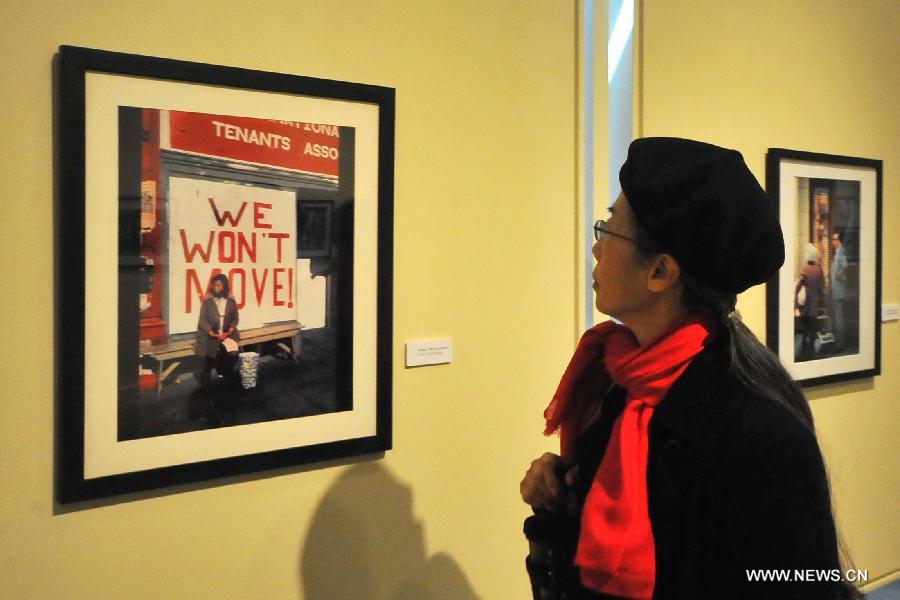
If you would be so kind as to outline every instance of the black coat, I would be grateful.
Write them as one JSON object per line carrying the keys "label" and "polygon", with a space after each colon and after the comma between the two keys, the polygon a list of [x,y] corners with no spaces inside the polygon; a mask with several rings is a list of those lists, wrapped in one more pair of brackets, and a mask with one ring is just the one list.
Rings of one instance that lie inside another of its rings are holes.
{"label": "black coat", "polygon": [[[215,357],[222,342],[210,336],[210,331],[219,333],[220,315],[213,297],[207,297],[201,305],[196,335],[196,351],[198,356],[211,358]],[[228,337],[238,342],[241,337],[237,329],[239,321],[239,315],[236,302],[233,297],[228,297],[226,301],[223,326],[224,331],[234,328],[234,330]]]}
{"label": "black coat", "polygon": [[[647,471],[648,507],[655,544],[656,566],[655,599],[757,599],[826,600],[839,597],[838,582],[748,582],[747,569],[823,570],[831,580],[840,568],[826,472],[816,438],[791,412],[773,401],[758,397],[728,376],[714,349],[701,351],[656,409],[649,426],[649,453]],[[575,492],[583,500],[607,444],[613,423],[623,408],[625,392],[615,387],[605,398],[599,420],[582,434],[578,447],[579,478]],[[587,593],[588,598],[604,597]]]}

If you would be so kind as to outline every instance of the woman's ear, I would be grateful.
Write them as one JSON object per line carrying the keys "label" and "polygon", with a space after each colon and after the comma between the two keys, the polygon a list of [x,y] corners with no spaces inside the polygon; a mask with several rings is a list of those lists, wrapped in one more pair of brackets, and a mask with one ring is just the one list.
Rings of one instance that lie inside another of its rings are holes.
{"label": "woman's ear", "polygon": [[651,265],[648,277],[647,284],[648,289],[652,292],[663,292],[676,284],[680,277],[680,266],[676,259],[669,254],[658,254]]}

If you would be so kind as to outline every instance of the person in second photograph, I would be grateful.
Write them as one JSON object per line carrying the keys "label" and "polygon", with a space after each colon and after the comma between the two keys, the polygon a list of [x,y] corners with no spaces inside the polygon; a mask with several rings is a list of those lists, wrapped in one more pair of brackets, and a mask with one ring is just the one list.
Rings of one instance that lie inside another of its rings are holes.
{"label": "person in second photograph", "polygon": [[795,358],[796,362],[814,359],[815,352],[815,343],[819,330],[819,318],[820,310],[825,308],[824,276],[818,264],[816,248],[813,244],[807,244],[805,252],[806,262],[801,269],[800,276],[797,281],[794,294],[795,306],[795,316],[798,321],[797,326],[797,332],[801,337],[800,349]]}
{"label": "person in second photograph", "polygon": [[830,284],[834,315],[833,329],[835,338],[836,352],[840,352],[845,349],[846,337],[846,320],[848,295],[847,286],[848,263],[846,251],[843,245],[843,233],[837,229],[832,236],[832,242],[835,252],[831,265]]}
{"label": "person in second photograph", "polygon": [[227,276],[219,274],[211,278],[207,294],[201,306],[196,335],[196,351],[202,362],[202,369],[199,376],[200,391],[204,394],[209,391],[211,373],[214,367],[220,377],[233,377],[236,370],[240,336],[238,329],[239,317],[236,301],[230,294],[230,286]]}

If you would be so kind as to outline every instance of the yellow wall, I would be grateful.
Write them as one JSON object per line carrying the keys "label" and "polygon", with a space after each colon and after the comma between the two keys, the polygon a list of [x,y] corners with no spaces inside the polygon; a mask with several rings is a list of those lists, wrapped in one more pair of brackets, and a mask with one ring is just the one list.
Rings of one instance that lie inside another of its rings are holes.
{"label": "yellow wall", "polygon": [[[0,235],[4,306],[0,336],[0,578],[5,598],[290,598],[499,599],[527,597],[518,482],[530,458],[553,444],[539,438],[542,411],[572,347],[576,325],[576,3],[534,0],[427,2],[406,1],[272,2],[263,10],[241,2],[27,2],[7,0],[0,5],[0,171],[7,199]],[[63,509],[53,504],[53,259],[52,56],[62,43],[386,85],[397,88],[394,449],[382,460],[360,459],[322,467],[297,468]],[[766,147],[776,146],[881,158],[885,161],[885,299],[897,301],[898,214],[897,48],[890,35],[900,28],[896,3],[795,2],[698,2],[687,4],[655,0],[646,2],[643,86],[644,133],[694,136],[741,149],[760,178]],[[897,323],[884,326],[884,375],[872,381],[816,389],[810,394],[833,479],[840,521],[858,565],[877,577],[898,569],[897,450],[898,329]],[[401,361],[403,340],[450,335],[456,345],[453,365],[405,370]],[[763,329],[764,302],[761,288],[742,297],[741,308],[758,333]]]}
{"label": "yellow wall", "polygon": [[[575,328],[576,3],[505,1],[420,2],[415,0],[270,2],[196,1],[3,1],[0,5],[0,166],[6,201],[0,225],[4,302],[0,351],[0,589],[3,598],[409,598],[523,598],[528,594],[521,523],[527,512],[518,495],[518,483],[530,459],[553,444],[541,438],[541,413],[572,347]],[[397,88],[394,449],[382,460],[360,460],[326,467],[299,468],[88,505],[72,512],[59,512],[53,504],[54,386],[52,59],[59,43],[385,85]],[[401,365],[403,340],[452,335],[456,359],[452,365],[406,370]]]}
{"label": "yellow wall", "polygon": [[[897,101],[900,96],[900,46],[896,43],[900,24],[900,6],[893,0],[853,2],[842,0],[805,0],[800,2],[696,0],[688,2],[665,0],[643,0],[642,91],[643,135],[672,135],[698,138],[741,150],[755,175],[764,182],[766,148],[779,147],[884,160],[883,216],[883,298],[887,303],[900,301],[900,243],[896,234],[900,226],[900,124]],[[882,376],[856,383],[817,387],[808,391],[820,439],[830,469],[838,521],[857,568],[869,570],[870,582],[876,578],[892,579],[900,575],[900,522],[897,511],[900,483],[897,475],[900,432],[900,324],[895,322],[883,324]],[[765,302],[763,285],[742,296],[738,307],[759,337],[765,332]]]}

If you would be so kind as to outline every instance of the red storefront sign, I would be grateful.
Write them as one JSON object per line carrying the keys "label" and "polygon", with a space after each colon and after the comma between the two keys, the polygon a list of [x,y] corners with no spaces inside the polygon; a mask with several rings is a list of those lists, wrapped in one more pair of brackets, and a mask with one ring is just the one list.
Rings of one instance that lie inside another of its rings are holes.
{"label": "red storefront sign", "polygon": [[169,111],[170,148],[179,150],[273,166],[334,177],[338,176],[340,145],[338,126],[189,112]]}

